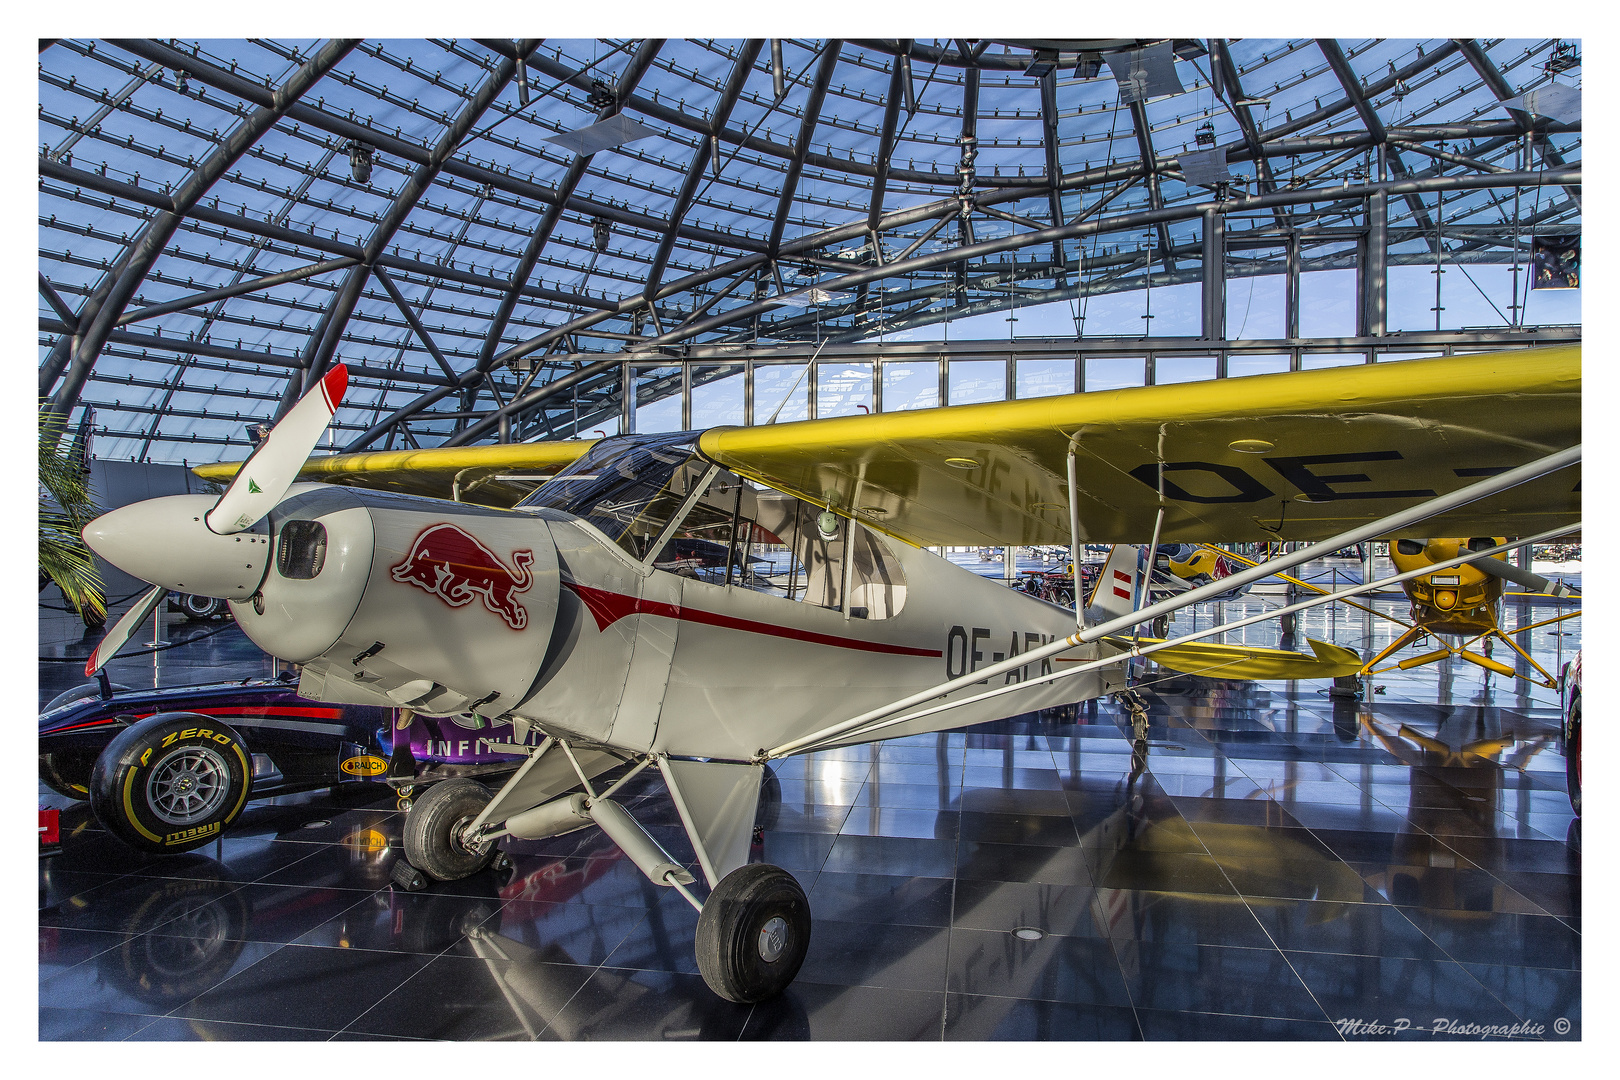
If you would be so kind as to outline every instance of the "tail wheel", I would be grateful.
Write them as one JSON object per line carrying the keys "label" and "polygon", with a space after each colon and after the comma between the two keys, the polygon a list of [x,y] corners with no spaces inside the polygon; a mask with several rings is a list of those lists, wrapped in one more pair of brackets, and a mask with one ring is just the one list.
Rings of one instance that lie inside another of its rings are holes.
{"label": "tail wheel", "polygon": [[487,868],[500,853],[491,840],[478,847],[467,847],[462,840],[462,833],[492,799],[491,791],[471,778],[457,778],[436,783],[413,802],[407,815],[404,832],[405,855],[410,864],[433,878],[443,881],[460,880]]}
{"label": "tail wheel", "polygon": [[103,826],[134,849],[154,853],[171,853],[189,850],[216,839],[240,815],[251,788],[250,752],[236,731],[216,719],[196,714],[172,713],[153,716],[125,730],[108,745],[97,760],[90,781],[90,801],[96,817]]}
{"label": "tail wheel", "polygon": [[798,882],[785,870],[766,864],[748,864],[733,871],[720,881],[704,904],[698,920],[695,947],[697,963],[705,982],[721,997],[740,1003],[755,1003],[776,996],[791,983],[806,958],[812,924],[807,899]]}

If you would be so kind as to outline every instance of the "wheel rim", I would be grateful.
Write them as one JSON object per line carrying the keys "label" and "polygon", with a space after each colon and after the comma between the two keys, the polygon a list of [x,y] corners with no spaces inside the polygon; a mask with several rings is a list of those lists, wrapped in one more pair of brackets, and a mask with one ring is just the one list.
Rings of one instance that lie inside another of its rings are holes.
{"label": "wheel rim", "polygon": [[789,930],[787,922],[778,915],[770,919],[762,926],[758,941],[758,948],[761,958],[769,963],[774,962],[782,956],[788,944]]}
{"label": "wheel rim", "polygon": [[229,795],[231,785],[228,765],[220,754],[208,747],[187,747],[175,751],[160,760],[151,773],[146,786],[147,801],[154,814],[167,824],[185,826],[209,819],[223,807]]}

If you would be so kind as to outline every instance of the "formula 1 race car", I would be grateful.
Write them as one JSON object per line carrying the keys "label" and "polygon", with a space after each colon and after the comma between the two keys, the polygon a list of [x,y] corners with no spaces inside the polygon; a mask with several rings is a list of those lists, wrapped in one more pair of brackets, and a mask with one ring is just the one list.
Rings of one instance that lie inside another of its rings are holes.
{"label": "formula 1 race car", "polygon": [[393,785],[405,810],[417,786],[452,777],[477,777],[511,770],[522,758],[487,751],[490,744],[511,743],[510,725],[494,728],[482,716],[422,717],[408,710],[317,702],[301,698],[287,678],[138,691],[89,682],[54,698],[39,717],[39,777],[53,791],[69,799],[88,800],[103,827],[136,850],[160,853],[184,852],[215,839],[237,818],[248,800],[354,782],[381,782]]}

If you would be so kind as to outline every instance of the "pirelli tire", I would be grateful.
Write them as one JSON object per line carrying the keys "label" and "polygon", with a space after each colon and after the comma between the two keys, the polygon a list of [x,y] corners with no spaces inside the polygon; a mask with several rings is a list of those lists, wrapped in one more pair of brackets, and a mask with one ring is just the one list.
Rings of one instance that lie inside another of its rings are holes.
{"label": "pirelli tire", "polygon": [[109,743],[97,760],[90,780],[90,803],[100,825],[138,851],[167,854],[190,850],[217,839],[240,815],[251,793],[251,753],[236,730],[214,718],[190,713],[156,714],[129,727]]}
{"label": "pirelli tire", "polygon": [[406,818],[404,832],[405,856],[410,865],[437,881],[461,880],[489,867],[500,853],[494,841],[486,841],[475,849],[462,844],[462,833],[492,799],[492,793],[478,781],[463,777],[436,782],[413,801]]}

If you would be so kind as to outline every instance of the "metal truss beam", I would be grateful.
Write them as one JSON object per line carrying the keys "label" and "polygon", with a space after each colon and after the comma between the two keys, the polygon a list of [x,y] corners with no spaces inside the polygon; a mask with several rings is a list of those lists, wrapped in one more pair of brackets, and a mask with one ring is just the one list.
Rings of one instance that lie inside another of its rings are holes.
{"label": "metal truss beam", "polygon": [[[527,285],[541,254],[551,237],[576,188],[589,166],[593,155],[579,155],[572,161],[518,262],[485,338],[476,366],[479,371],[488,371],[505,332],[523,287]],[[615,90],[615,103],[603,107],[597,114],[597,122],[606,120],[620,111],[619,103],[639,81],[648,69],[663,44],[663,39],[648,39],[643,41],[621,74]],[[672,233],[679,225],[670,225]]]}
{"label": "metal truss beam", "polygon": [[836,67],[842,44],[838,39],[829,39],[824,46],[821,60],[804,107],[798,136],[793,153],[784,177],[766,251],[768,258],[774,261],[780,253],[783,234],[795,195],[799,179],[810,152],[810,143],[819,120],[822,105]]}
{"label": "metal truss beam", "polygon": [[[882,216],[884,199],[895,142],[902,97],[905,91],[903,86],[904,72],[901,64],[897,58],[892,65],[876,161],[877,172],[873,184],[867,220],[867,228],[875,233]],[[875,248],[877,241],[874,235],[872,242]]]}
{"label": "metal truss beam", "polygon": [[126,312],[116,321],[119,327],[174,312],[202,306],[224,299],[260,291],[282,284],[353,266],[360,261],[354,257],[346,257],[318,263],[224,287],[191,294],[177,299]]}
{"label": "metal truss beam", "polygon": [[[1040,78],[1040,97],[1042,121],[1042,134],[1048,182],[1048,198],[1052,225],[1060,224],[1065,220],[1060,189],[1061,167],[1059,156],[1059,136],[1055,86],[1056,78],[1055,70]],[[1053,244],[1054,263],[1061,268],[1066,261],[1061,241]],[[1066,273],[1060,268],[1055,282],[1060,286],[1065,283]]]}
{"label": "metal truss beam", "polygon": [[270,100],[238,123],[173,195],[173,209],[160,212],[131,243],[78,315],[80,331],[63,339],[40,371],[40,395],[47,394],[60,375],[63,379],[52,399],[52,410],[63,417],[74,407],[102,346],[138,286],[162,252],[182,220],[219,178],[297,103],[299,99],[358,43],[358,39],[335,39],[327,42],[281,86],[269,92]]}
{"label": "metal truss beam", "polygon": [[[1231,57],[1226,39],[1210,39],[1211,63],[1225,90],[1227,108],[1237,123],[1243,138],[1244,149],[1255,163],[1259,190],[1263,194],[1275,193],[1277,186],[1267,152],[1249,106],[1242,103],[1246,98],[1235,63]],[[1288,228],[1289,222],[1286,213],[1280,210],[1274,214],[1279,227]]]}
{"label": "metal truss beam", "polygon": [[444,373],[447,385],[456,383],[457,374],[446,359],[402,293],[381,265],[373,265],[372,271],[388,293],[414,333]]}
{"label": "metal truss beam", "polygon": [[[1151,141],[1151,127],[1145,112],[1145,105],[1140,101],[1133,101],[1128,105],[1147,181],[1150,209],[1158,212],[1165,207],[1159,181],[1157,158]],[[1173,272],[1175,268],[1172,251],[1173,246],[1169,237],[1167,225],[1161,222],[1157,226],[1159,258],[1165,262],[1166,269]]]}
{"label": "metal truss beam", "polygon": [[[312,336],[303,354],[306,361],[302,379],[291,378],[276,417],[277,421],[291,409],[303,392],[307,392],[325,373],[374,264],[444,165],[515,74],[519,60],[508,58],[501,61],[440,137],[426,163],[420,165],[403,186],[366,241],[361,264],[351,269],[337,298],[328,309],[318,334]],[[540,43],[536,38],[519,43],[519,56],[525,56]]]}
{"label": "metal truss beam", "polygon": [[78,328],[78,321],[72,310],[63,300],[42,272],[38,273],[38,286],[40,295],[45,299],[50,307],[56,312],[69,333],[76,333]]}
{"label": "metal truss beam", "polygon": [[697,195],[705,172],[713,159],[718,170],[719,162],[712,157],[719,137],[752,71],[765,39],[749,39],[744,42],[727,84],[714,108],[709,138],[699,140],[670,216],[669,226],[664,233],[647,274],[644,294],[650,303],[656,296],[678,235],[680,225]]}
{"label": "metal truss beam", "polygon": [[[1500,71],[1475,39],[1455,39],[1455,43],[1494,95],[1502,102],[1517,96]],[[1520,131],[1530,136],[1544,163],[1551,168],[1565,167],[1566,162],[1562,155],[1552,144],[1545,131],[1539,130],[1532,117],[1522,110],[1508,109]],[[1579,191],[1566,189],[1571,198],[1579,205]]]}

